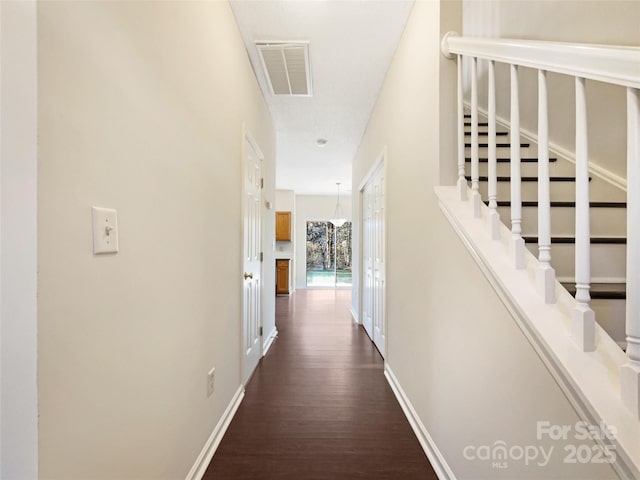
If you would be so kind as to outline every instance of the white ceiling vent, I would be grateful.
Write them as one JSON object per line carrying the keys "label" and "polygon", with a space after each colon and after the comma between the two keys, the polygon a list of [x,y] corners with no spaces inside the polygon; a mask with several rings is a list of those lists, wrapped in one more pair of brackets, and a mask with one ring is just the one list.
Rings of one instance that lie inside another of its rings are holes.
{"label": "white ceiling vent", "polygon": [[312,87],[310,73],[309,48],[308,43],[256,42],[264,71],[273,95],[312,96]]}

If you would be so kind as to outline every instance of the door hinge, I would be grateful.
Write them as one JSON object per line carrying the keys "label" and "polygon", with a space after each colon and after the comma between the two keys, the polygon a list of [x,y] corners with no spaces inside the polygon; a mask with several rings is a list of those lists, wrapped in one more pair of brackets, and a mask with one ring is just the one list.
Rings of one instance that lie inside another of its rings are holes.
{"label": "door hinge", "polygon": [[261,338],[263,335],[263,327],[261,326],[259,330],[259,334]]}
{"label": "door hinge", "polygon": [[262,190],[264,187],[264,178],[261,178],[261,181],[260,184]]}
{"label": "door hinge", "polygon": [[260,262],[263,262],[264,258],[264,256],[263,252],[260,252]]}

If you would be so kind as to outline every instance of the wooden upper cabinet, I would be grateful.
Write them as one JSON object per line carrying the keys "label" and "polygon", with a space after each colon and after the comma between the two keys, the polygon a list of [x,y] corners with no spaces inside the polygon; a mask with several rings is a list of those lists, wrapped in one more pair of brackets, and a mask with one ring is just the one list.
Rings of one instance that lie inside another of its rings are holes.
{"label": "wooden upper cabinet", "polygon": [[279,211],[281,212],[276,212],[275,232],[275,236],[277,241],[291,241],[291,212]]}

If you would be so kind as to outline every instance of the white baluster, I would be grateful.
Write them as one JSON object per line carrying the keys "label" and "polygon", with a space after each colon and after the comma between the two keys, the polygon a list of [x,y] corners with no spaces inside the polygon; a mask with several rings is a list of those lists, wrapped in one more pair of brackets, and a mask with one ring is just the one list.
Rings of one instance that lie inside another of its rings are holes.
{"label": "white baluster", "polygon": [[471,62],[471,191],[471,199],[474,218],[481,218],[481,197],[479,191],[479,156],[478,133],[478,124],[477,73],[477,58],[472,57]]}
{"label": "white baluster", "polygon": [[538,197],[538,228],[539,268],[537,272],[537,282],[539,291],[547,304],[555,303],[556,299],[555,288],[555,271],[551,265],[551,246],[550,191],[548,140],[548,116],[547,83],[546,71],[538,70],[538,77]]}
{"label": "white baluster", "polygon": [[621,397],[622,401],[630,410],[636,419],[640,419],[640,221],[640,189],[636,187],[640,184],[640,93],[639,89],[627,88],[627,180],[629,187],[627,191],[627,265],[626,310],[626,331],[627,347],[626,351],[629,361],[620,369]]}
{"label": "white baluster", "polygon": [[467,182],[465,176],[465,139],[464,122],[463,93],[463,55],[457,55],[457,103],[458,135],[458,180],[457,184],[459,193],[460,200],[465,201],[467,200]]}
{"label": "white baluster", "polygon": [[495,61],[489,61],[488,66],[488,193],[489,205],[488,223],[491,237],[494,241],[500,239],[500,217],[497,208],[497,177],[496,132],[496,116],[495,85]]}
{"label": "white baluster", "polygon": [[511,115],[510,119],[511,125],[510,173],[511,217],[511,228],[512,234],[511,245],[512,257],[516,269],[522,269],[525,267],[524,260],[524,252],[525,248],[524,241],[521,236],[522,210],[521,187],[520,134],[519,107],[518,67],[515,65],[510,65],[511,89]]}
{"label": "white baluster", "polygon": [[590,300],[590,239],[589,194],[588,145],[587,130],[587,120],[585,82],[583,78],[575,77],[576,113],[576,197],[575,220],[575,250],[576,304],[573,314],[572,336],[583,351],[595,351],[595,315],[589,304]]}

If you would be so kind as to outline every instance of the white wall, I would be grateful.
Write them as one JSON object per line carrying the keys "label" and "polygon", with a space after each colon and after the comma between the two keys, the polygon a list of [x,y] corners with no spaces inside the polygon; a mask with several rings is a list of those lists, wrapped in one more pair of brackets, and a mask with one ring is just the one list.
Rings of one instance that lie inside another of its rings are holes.
{"label": "white wall", "polygon": [[[539,0],[464,0],[464,35],[500,38],[515,38],[615,45],[640,46],[640,2],[633,0],[564,1],[554,2]],[[626,179],[626,109],[624,88],[587,80],[589,147],[590,161]],[[575,152],[575,98],[573,78],[555,74],[548,74],[549,91],[550,141],[571,152]],[[520,77],[521,127],[537,133],[537,75],[534,70],[522,68]],[[509,74],[507,65],[498,64],[496,70],[496,87],[499,94],[497,100],[497,114],[505,119],[509,119]],[[486,64],[479,62],[479,103],[486,107]]]}
{"label": "white wall", "polygon": [[[395,374],[413,406],[458,479],[462,480],[566,478],[599,479],[616,478],[607,465],[564,464],[563,442],[559,442],[548,466],[540,467],[512,461],[506,469],[493,469],[490,462],[466,460],[463,454],[465,446],[493,445],[498,440],[510,445],[551,446],[536,439],[536,422],[546,420],[559,425],[575,424],[578,417],[439,209],[433,190],[446,169],[440,162],[455,162],[455,155],[441,143],[453,141],[449,127],[443,128],[440,122],[448,122],[449,115],[438,110],[455,106],[452,95],[447,102],[439,96],[448,92],[440,86],[456,82],[454,62],[443,63],[439,50],[441,34],[458,26],[460,9],[452,2],[416,1],[354,162],[353,192],[383,149],[387,147],[386,182],[387,257],[386,261],[388,342],[386,362]],[[359,198],[353,195],[354,219],[359,217]]]}
{"label": "white wall", "polygon": [[[39,438],[41,479],[102,479],[173,480],[185,477],[241,382],[240,361],[241,303],[241,151],[243,122],[264,153],[265,200],[274,201],[275,133],[228,2],[69,2],[43,2],[38,5],[39,133]],[[93,256],[91,248],[91,205],[118,209],[120,252],[115,255]],[[267,249],[264,288],[274,275],[272,249]],[[207,399],[206,374],[216,366],[215,394]],[[273,235],[273,215],[266,214],[265,237]]]}
{"label": "white wall", "polygon": [[[308,221],[327,221],[333,214],[335,210],[337,200],[336,196],[318,195],[296,195],[296,225],[295,230],[296,252],[295,256],[296,284],[296,288],[306,288],[306,225]],[[351,195],[341,193],[340,198],[340,202],[347,219],[351,220]]]}
{"label": "white wall", "polygon": [[0,479],[38,479],[37,384],[37,307],[36,303],[37,271],[37,136],[36,3],[31,1],[16,2],[0,2],[1,87],[0,92],[1,115],[0,124],[0,393]]}
{"label": "white wall", "polygon": [[[263,178],[265,179],[263,191],[262,222],[262,250],[264,255],[262,266],[262,306],[263,346],[271,342],[270,338],[276,333],[275,314],[275,271],[275,254],[274,250],[275,226],[275,212],[274,207],[277,195],[275,187],[275,169],[276,155],[275,148],[269,148],[267,156],[263,161]],[[271,208],[267,208],[267,202],[271,204]]]}

